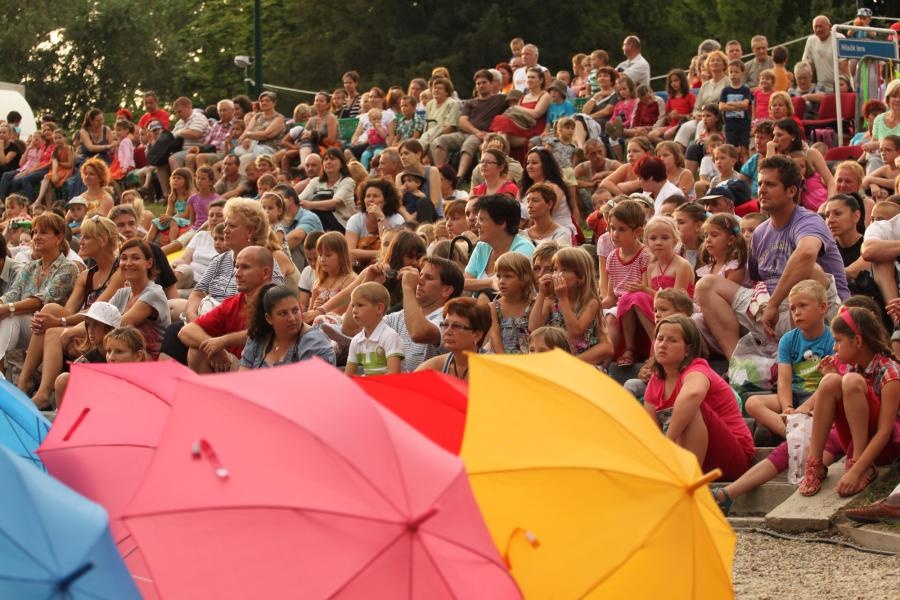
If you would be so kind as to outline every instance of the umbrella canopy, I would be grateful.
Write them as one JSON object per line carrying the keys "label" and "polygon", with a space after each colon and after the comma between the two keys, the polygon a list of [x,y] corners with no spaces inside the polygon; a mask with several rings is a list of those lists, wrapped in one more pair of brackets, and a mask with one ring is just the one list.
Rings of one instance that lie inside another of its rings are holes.
{"label": "umbrella canopy", "polygon": [[209,376],[179,382],[172,413],[144,482],[122,518],[146,561],[160,598],[272,598],[277,597],[332,598],[519,598],[518,590],[496,552],[476,506],[461,461],[430,442],[368,396],[344,374],[316,359],[279,368]]}
{"label": "umbrella canopy", "polygon": [[149,578],[139,552],[135,552],[119,517],[137,489],[151,461],[174,400],[176,380],[195,377],[193,372],[173,360],[149,363],[107,364],[74,364],[63,404],[48,435],[38,451],[47,468],[52,475],[88,498],[100,504],[109,512],[111,532],[129,568],[141,585],[144,597],[153,597],[153,590],[144,590],[142,582]]}
{"label": "umbrella canopy", "polygon": [[702,475],[695,456],[667,440],[637,402],[615,382],[591,366],[561,351],[523,356],[471,356],[468,417],[462,451],[475,495],[492,535],[526,598],[731,598],[730,576],[735,542],[733,534],[705,485],[719,474]]}
{"label": "umbrella canopy", "polygon": [[50,423],[37,409],[29,398],[15,386],[5,379],[0,379],[0,445],[4,446],[9,449],[15,454],[29,461],[43,469],[43,465],[36,452],[50,428]]}
{"label": "umbrella canopy", "polygon": [[431,370],[416,372],[370,377],[358,377],[353,380],[370,395],[434,442],[453,454],[459,454],[465,426],[468,390],[465,382],[457,378]]}
{"label": "umbrella canopy", "polygon": [[0,513],[0,597],[7,598],[140,599],[139,594],[109,534],[107,516],[102,507],[82,497],[7,449],[0,446],[0,488],[2,492],[2,509]]}

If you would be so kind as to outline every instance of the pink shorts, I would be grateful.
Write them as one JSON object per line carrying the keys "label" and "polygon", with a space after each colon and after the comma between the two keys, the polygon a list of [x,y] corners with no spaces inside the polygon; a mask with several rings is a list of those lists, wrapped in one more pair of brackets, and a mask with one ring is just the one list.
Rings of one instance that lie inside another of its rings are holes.
{"label": "pink shorts", "polygon": [[[787,442],[785,441],[775,447],[767,457],[767,458],[775,467],[779,473],[788,469],[789,462]],[[832,427],[826,440],[824,449],[826,453],[830,453],[835,460],[845,453],[841,445],[836,430]]]}

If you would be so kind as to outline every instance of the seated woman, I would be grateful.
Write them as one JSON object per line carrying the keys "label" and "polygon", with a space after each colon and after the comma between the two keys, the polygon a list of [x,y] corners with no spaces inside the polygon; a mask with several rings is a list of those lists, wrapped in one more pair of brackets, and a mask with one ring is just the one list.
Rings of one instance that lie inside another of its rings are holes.
{"label": "seated woman", "polygon": [[122,325],[130,325],[139,330],[145,338],[148,352],[154,361],[158,358],[163,335],[166,329],[171,323],[168,302],[163,288],[153,281],[155,270],[153,254],[149,246],[141,240],[133,239],[122,244],[119,256],[119,268],[127,285],[120,289],[110,298],[109,303],[116,307],[122,315]]}
{"label": "seated woman", "polygon": [[450,352],[429,359],[419,365],[415,371],[433,370],[448,374],[463,380],[468,379],[468,353],[478,353],[492,325],[491,308],[486,304],[479,304],[474,298],[460,297],[449,300],[443,307],[443,320],[439,325],[441,332],[441,346]]}
{"label": "seated woman", "polygon": [[345,236],[354,268],[358,272],[376,259],[381,249],[381,236],[385,231],[403,226],[404,220],[399,211],[400,199],[395,187],[385,180],[379,179],[370,179],[361,186],[357,192],[359,212],[350,217],[347,223]]}
{"label": "seated woman", "polygon": [[109,169],[106,162],[99,158],[95,157],[87,160],[80,166],[80,174],[86,189],[80,196],[85,199],[88,205],[88,214],[98,214],[102,216],[108,216],[114,205],[114,198],[105,190],[110,182]]}
{"label": "seated woman", "polygon": [[[502,151],[495,148],[488,148],[483,150],[479,165],[483,183],[472,186],[471,197],[498,194],[505,194],[515,198],[519,195],[518,187],[510,178],[509,166],[506,155]],[[446,217],[446,206],[444,206],[445,216]]]}
{"label": "seated woman", "polygon": [[595,194],[599,194],[597,198],[604,201],[611,199],[615,196],[626,195],[641,191],[641,183],[634,171],[634,164],[642,157],[655,154],[652,142],[646,137],[640,136],[631,139],[628,143],[626,149],[626,162],[601,181],[598,190]]}
{"label": "seated woman", "polygon": [[571,230],[558,224],[552,217],[552,212],[557,199],[556,191],[548,185],[542,183],[531,186],[526,192],[526,207],[531,226],[521,232],[522,237],[537,245],[546,241],[555,241],[561,246],[570,246],[572,242]]}
{"label": "seated woman", "polygon": [[301,206],[305,209],[313,211],[319,218],[325,231],[337,231],[344,233],[347,221],[355,212],[356,207],[354,197],[355,183],[350,173],[344,154],[338,148],[328,148],[322,158],[322,174],[308,184],[300,196]]}
{"label": "seated woman", "polygon": [[534,250],[534,245],[519,234],[520,206],[516,201],[504,194],[480,197],[476,202],[475,208],[479,225],[479,240],[474,249],[465,270],[465,291],[479,291],[493,288],[496,258],[507,252],[519,252],[530,258]]}
{"label": "seated woman", "polygon": [[529,139],[535,136],[540,136],[546,125],[546,114],[550,104],[550,95],[544,90],[545,82],[543,71],[538,67],[529,67],[526,73],[526,81],[527,89],[525,95],[521,99],[519,105],[501,115],[494,117],[490,127],[491,131],[506,134],[510,147],[510,154],[521,162],[525,156],[525,147]]}
{"label": "seated woman", "polygon": [[316,356],[333,365],[337,363],[335,353],[331,343],[322,331],[304,323],[297,290],[269,283],[260,290],[248,327],[248,338],[241,357],[240,370],[244,370],[273,367],[302,361]]}
{"label": "seated woman", "polygon": [[654,349],[655,366],[644,396],[645,408],[669,439],[695,454],[705,473],[716,468],[722,469],[723,479],[732,481],[738,478],[749,468],[756,453],[752,436],[743,418],[734,394],[727,382],[711,369],[706,360],[701,334],[691,319],[682,315],[672,315],[657,322]]}
{"label": "seated woman", "polygon": [[64,307],[54,303],[45,304],[32,318],[31,327],[32,335],[19,378],[18,387],[27,394],[32,390],[33,376],[40,364],[42,370],[40,386],[32,398],[36,406],[43,408],[48,405],[55,380],[62,370],[64,358],[75,359],[81,354],[80,348],[87,336],[87,332],[83,324],[85,313],[106,289],[115,270],[114,266],[118,252],[119,236],[115,224],[108,219],[99,216],[84,220],[79,251],[81,257],[92,261],[92,266],[79,274]]}
{"label": "seated woman", "polygon": [[79,272],[78,267],[66,257],[69,248],[65,234],[67,227],[64,219],[55,213],[48,212],[34,218],[32,222],[32,260],[23,266],[15,276],[6,292],[0,298],[0,364],[4,365],[7,351],[27,348],[31,337],[31,322],[33,314],[46,304],[64,302],[72,292]]}
{"label": "seated woman", "polygon": [[804,477],[798,489],[803,496],[811,496],[818,493],[827,474],[824,457],[829,431],[834,426],[841,446],[846,454],[845,471],[837,485],[837,493],[844,498],[862,491],[877,478],[877,466],[891,464],[900,454],[900,419],[897,412],[900,399],[900,366],[891,357],[891,351],[884,328],[872,312],[858,307],[842,307],[831,324],[837,358],[848,368],[840,374],[832,361],[823,365],[824,376],[817,391],[812,433]]}

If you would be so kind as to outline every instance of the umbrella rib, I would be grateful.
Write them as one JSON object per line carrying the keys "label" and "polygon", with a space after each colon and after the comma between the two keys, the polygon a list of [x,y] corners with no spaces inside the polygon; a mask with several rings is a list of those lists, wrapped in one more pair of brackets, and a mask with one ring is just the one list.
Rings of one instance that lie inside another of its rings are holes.
{"label": "umbrella rib", "polygon": [[251,505],[244,505],[186,508],[180,508],[142,512],[122,515],[123,520],[165,515],[171,515],[212,511],[240,510],[253,509],[270,509],[322,514],[400,526],[403,527],[407,524],[405,520],[393,520],[371,516],[365,516],[331,510],[291,506],[256,504]]}
{"label": "umbrella rib", "polygon": [[665,521],[684,499],[680,497],[651,527],[648,527],[646,533],[642,538],[632,545],[628,553],[622,557],[621,561],[607,569],[606,573],[581,594],[578,598],[585,598],[607,579],[610,575],[614,573],[634,555],[638,551],[642,549],[647,540],[656,530],[658,524]]}
{"label": "umbrella rib", "polygon": [[[20,549],[22,553],[33,561],[37,565],[45,569],[48,575],[52,575],[52,571],[43,562],[39,560],[37,556],[28,551],[25,547],[14,538],[9,535],[7,531],[0,529],[0,535],[7,539],[15,546]],[[10,577],[3,577],[8,579]]]}
{"label": "umbrella rib", "polygon": [[[439,575],[445,587],[450,593],[451,597],[456,597],[451,586],[444,575],[443,571],[439,568],[437,563],[421,537],[416,536],[415,540],[422,548],[432,565],[434,569]],[[413,573],[412,569],[410,569],[410,576],[412,577]],[[412,600],[412,595],[410,595],[410,600]],[[412,590],[410,590],[411,594]]]}
{"label": "umbrella rib", "polygon": [[501,469],[486,471],[470,472],[469,477],[491,476],[492,475],[523,472],[538,471],[594,471],[619,474],[641,479],[651,481],[678,486],[668,479],[651,477],[613,468],[588,467],[570,466],[541,466],[539,467],[525,467]]}
{"label": "umbrella rib", "polygon": [[335,590],[327,598],[335,598],[349,585],[373,564],[408,533],[405,529],[391,540],[375,554],[353,574],[350,578],[345,581]]}
{"label": "umbrella rib", "polygon": [[11,430],[24,451],[28,453],[29,459],[33,461],[34,457],[34,453],[26,447],[26,442],[22,438],[14,425],[18,425],[18,423],[14,422],[9,414],[4,412],[3,415],[9,425]]}
{"label": "umbrella rib", "polygon": [[40,450],[44,454],[53,452],[68,451],[76,449],[109,447],[122,448],[140,448],[155,449],[159,446],[155,446],[147,444],[123,443],[88,443],[90,444],[71,445],[63,447],[53,447]]}

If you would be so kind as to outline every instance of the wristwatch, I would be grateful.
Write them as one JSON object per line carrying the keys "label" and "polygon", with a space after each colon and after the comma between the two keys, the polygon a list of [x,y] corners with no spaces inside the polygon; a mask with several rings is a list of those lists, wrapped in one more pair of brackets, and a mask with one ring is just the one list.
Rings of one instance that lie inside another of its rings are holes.
{"label": "wristwatch", "polygon": [[8,303],[7,306],[8,310],[10,315],[14,314],[16,310],[15,304],[13,303]]}

